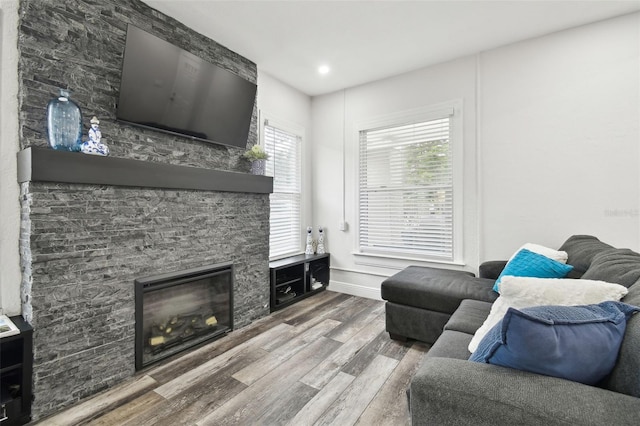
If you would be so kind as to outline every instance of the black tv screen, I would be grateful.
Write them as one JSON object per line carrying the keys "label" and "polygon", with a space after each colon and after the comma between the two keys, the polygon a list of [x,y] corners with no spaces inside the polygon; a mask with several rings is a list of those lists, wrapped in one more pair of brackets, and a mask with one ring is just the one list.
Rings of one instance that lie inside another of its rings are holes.
{"label": "black tv screen", "polygon": [[256,85],[233,73],[207,62],[196,56],[132,25],[128,26],[120,92],[116,115],[116,119],[132,124],[225,145],[246,148],[247,140],[256,96]]}

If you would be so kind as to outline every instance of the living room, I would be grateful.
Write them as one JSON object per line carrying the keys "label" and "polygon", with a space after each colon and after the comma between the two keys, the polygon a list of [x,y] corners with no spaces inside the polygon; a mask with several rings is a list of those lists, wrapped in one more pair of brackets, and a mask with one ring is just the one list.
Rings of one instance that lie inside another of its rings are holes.
{"label": "living room", "polygon": [[[380,282],[407,265],[414,264],[475,272],[484,260],[508,258],[516,248],[531,240],[555,248],[572,234],[592,234],[618,247],[640,248],[640,176],[639,79],[640,71],[638,2],[616,2],[632,8],[611,17],[418,68],[409,72],[316,95],[307,94],[248,64],[247,73],[258,82],[257,109],[262,117],[283,121],[303,130],[304,154],[303,215],[300,221],[300,251],[304,250],[304,227],[325,228],[327,249],[331,254],[331,290],[380,300]],[[111,145],[111,156],[238,171],[247,165],[238,161],[241,152],[206,144],[176,141],[152,132],[136,132],[115,121],[114,100],[121,65],[106,60],[121,57],[126,23],[136,23],[186,45],[185,34],[194,39],[192,49],[207,51],[205,37],[181,25],[176,35],[165,29],[175,22],[137,0],[96,5],[81,0],[64,3],[68,14],[55,10],[61,23],[43,24],[56,2],[23,1],[26,12],[19,16],[17,1],[2,1],[2,104],[0,158],[2,165],[2,243],[0,247],[2,314],[24,314],[25,265],[19,245],[21,237],[21,194],[17,179],[16,153],[29,146],[47,147],[45,108],[60,82],[75,92],[84,113],[100,117],[104,140]],[[362,127],[402,115],[421,113],[451,107],[458,145],[455,199],[454,249],[449,258],[437,261],[360,252],[357,232],[358,138]],[[264,210],[265,197],[251,196],[249,201],[225,197],[230,206],[251,204],[238,222],[253,222],[243,228],[234,221],[220,224],[221,228],[237,228],[245,237],[230,244],[214,243],[220,254],[209,256],[204,261],[219,261],[231,253],[245,251],[237,280],[246,299],[236,320],[239,328],[267,315],[268,252],[267,235],[260,229],[269,217],[255,213]],[[129,270],[117,280],[108,269],[121,267],[104,246],[92,247],[97,263],[85,265],[83,282],[90,283],[92,268],[115,294],[123,294],[117,281],[148,275],[162,264],[169,270],[182,261],[184,267],[195,267],[194,252],[212,249],[199,235],[195,247],[187,248],[180,236],[195,237],[185,228],[188,224],[169,231],[161,230],[136,236],[124,252],[139,270]],[[47,256],[59,248],[34,244],[32,255],[36,282],[34,306],[48,306],[46,276],[53,272],[64,278],[70,263],[47,264]],[[109,213],[117,195],[150,204],[141,208],[147,218],[170,216],[148,206],[160,200],[162,208],[181,204],[161,194],[118,193],[100,189],[86,202]],[[55,222],[60,205],[76,196],[53,184],[31,195],[33,200],[45,202],[31,212]],[[114,335],[125,340],[132,334],[132,307],[126,306]],[[165,257],[173,241],[185,252],[166,264]],[[85,290],[101,302],[100,283]],[[264,281],[265,289],[253,294],[251,282]],[[133,373],[133,364],[122,374],[113,374],[114,382]],[[117,43],[109,43],[109,27],[115,27]],[[129,212],[116,214],[126,229]],[[62,363],[57,367],[62,374],[70,365]],[[26,20],[24,27],[17,29],[18,18]],[[67,355],[81,348],[70,344]],[[86,24],[98,29],[94,32],[81,28]],[[54,405],[38,410],[47,415]],[[255,265],[263,265],[258,273],[251,272]],[[68,289],[69,298],[80,290]],[[50,346],[65,346],[52,339]],[[40,332],[41,339],[55,338]],[[19,38],[23,55],[16,48]],[[61,66],[51,65],[63,58]]]}

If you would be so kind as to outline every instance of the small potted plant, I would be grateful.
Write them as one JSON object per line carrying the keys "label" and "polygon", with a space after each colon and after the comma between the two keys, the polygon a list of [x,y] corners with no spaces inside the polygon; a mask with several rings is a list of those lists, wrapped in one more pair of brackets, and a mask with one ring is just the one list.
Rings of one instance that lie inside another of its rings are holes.
{"label": "small potted plant", "polygon": [[257,175],[264,175],[266,167],[266,160],[270,157],[264,150],[262,146],[256,144],[250,149],[246,151],[243,155],[243,157],[251,161],[251,173]]}

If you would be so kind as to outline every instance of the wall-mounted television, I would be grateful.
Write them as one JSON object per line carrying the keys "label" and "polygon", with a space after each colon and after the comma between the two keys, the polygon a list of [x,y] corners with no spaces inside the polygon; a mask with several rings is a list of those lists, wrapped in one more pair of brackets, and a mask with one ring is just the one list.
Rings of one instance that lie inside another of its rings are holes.
{"label": "wall-mounted television", "polygon": [[246,146],[255,100],[257,85],[229,71],[212,64],[174,45],[132,25],[128,25],[122,72],[122,78],[116,116],[119,121],[214,143],[243,148]]}

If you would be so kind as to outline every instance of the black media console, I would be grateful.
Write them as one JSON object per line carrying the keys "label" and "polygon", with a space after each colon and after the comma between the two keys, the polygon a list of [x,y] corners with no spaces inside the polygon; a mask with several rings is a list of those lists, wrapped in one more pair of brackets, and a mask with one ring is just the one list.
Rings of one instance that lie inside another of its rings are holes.
{"label": "black media console", "polygon": [[326,289],[329,284],[330,276],[330,258],[329,253],[310,255],[299,255],[270,262],[270,285],[271,291],[270,304],[271,312],[281,309]]}
{"label": "black media console", "polygon": [[19,334],[1,338],[0,343],[0,420],[1,426],[10,425],[22,425],[28,423],[31,419],[32,384],[33,348],[32,337],[33,331],[31,326],[20,316],[13,316],[11,320],[20,331]]}

